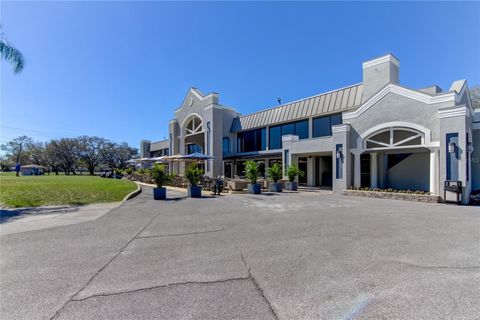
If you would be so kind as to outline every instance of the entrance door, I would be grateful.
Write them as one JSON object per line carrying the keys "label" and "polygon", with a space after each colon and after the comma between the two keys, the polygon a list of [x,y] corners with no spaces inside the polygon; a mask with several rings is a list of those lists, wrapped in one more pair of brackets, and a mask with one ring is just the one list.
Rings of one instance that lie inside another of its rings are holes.
{"label": "entrance door", "polygon": [[333,165],[332,156],[323,156],[321,157],[322,163],[321,182],[321,186],[326,187],[332,187],[333,183],[332,181],[333,177]]}
{"label": "entrance door", "polygon": [[232,178],[233,169],[232,162],[224,162],[224,174],[225,178]]}
{"label": "entrance door", "polygon": [[371,182],[370,171],[370,154],[361,154],[360,158],[361,176],[361,187],[370,187]]}
{"label": "entrance door", "polygon": [[298,181],[300,185],[306,185],[308,180],[307,177],[307,158],[298,158],[298,166],[300,170],[304,172],[304,175],[300,177],[299,175],[298,180]]}

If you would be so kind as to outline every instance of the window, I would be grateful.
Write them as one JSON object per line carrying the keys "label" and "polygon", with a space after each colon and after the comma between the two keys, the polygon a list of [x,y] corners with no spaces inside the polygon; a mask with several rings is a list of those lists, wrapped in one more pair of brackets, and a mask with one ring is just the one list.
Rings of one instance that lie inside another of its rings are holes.
{"label": "window", "polygon": [[156,157],[167,156],[169,155],[169,148],[164,148],[166,149],[162,149],[155,151],[150,152],[150,156],[152,157]]}
{"label": "window", "polygon": [[331,115],[314,118],[313,121],[313,137],[321,137],[330,136],[332,135],[332,131],[331,127],[334,125],[342,124],[342,115],[340,114],[335,114]]}
{"label": "window", "polygon": [[265,127],[260,129],[256,129],[237,133],[237,152],[241,153],[242,152],[252,152],[264,150],[266,149],[266,131]]}
{"label": "window", "polygon": [[305,139],[309,138],[309,127],[308,120],[303,120],[305,121],[296,122],[295,125],[295,135],[299,135],[299,139]]}
{"label": "window", "polygon": [[383,149],[388,148],[390,149],[397,148],[414,147],[423,145],[423,140],[424,138],[422,133],[412,129],[404,128],[389,128],[375,133],[371,135],[365,139],[365,149]]}
{"label": "window", "polygon": [[201,119],[195,116],[193,116],[189,121],[186,127],[186,135],[190,135],[195,134],[202,132],[203,128],[203,124]]}
{"label": "window", "polygon": [[269,130],[269,150],[280,149],[282,148],[282,136],[287,135],[295,135],[299,136],[299,139],[306,139],[309,137],[308,128],[308,120],[304,120],[270,127]]}
{"label": "window", "polygon": [[277,126],[273,127],[270,127],[269,130],[269,149],[272,150],[276,149],[280,149],[282,145],[281,142],[281,126]]}
{"label": "window", "polygon": [[202,153],[202,149],[200,145],[196,144],[189,144],[185,146],[186,150],[186,154],[198,153]]}
{"label": "window", "polygon": [[230,138],[226,137],[225,136],[222,140],[222,146],[223,154],[227,154],[230,153]]}

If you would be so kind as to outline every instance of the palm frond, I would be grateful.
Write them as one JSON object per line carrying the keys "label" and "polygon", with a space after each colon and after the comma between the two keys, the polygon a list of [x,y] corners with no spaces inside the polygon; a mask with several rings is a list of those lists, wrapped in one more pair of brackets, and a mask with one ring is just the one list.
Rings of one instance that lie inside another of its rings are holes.
{"label": "palm frond", "polygon": [[24,59],[21,53],[16,48],[12,46],[3,39],[1,39],[0,42],[0,54],[1,58],[11,63],[13,68],[14,73],[19,73],[17,72],[23,71],[22,70],[24,66]]}

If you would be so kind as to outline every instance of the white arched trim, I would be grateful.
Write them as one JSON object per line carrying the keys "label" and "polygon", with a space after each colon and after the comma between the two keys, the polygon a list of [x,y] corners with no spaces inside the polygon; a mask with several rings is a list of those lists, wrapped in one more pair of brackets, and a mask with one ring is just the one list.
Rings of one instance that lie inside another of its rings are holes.
{"label": "white arched trim", "polygon": [[369,129],[360,134],[360,135],[357,139],[357,148],[363,149],[363,145],[364,140],[373,134],[393,128],[410,130],[414,130],[423,133],[423,138],[422,145],[425,147],[440,147],[440,141],[431,141],[431,131],[423,126],[413,123],[401,121],[395,121],[393,122],[389,122],[380,124]]}
{"label": "white arched trim", "polygon": [[[203,120],[201,116],[199,114],[195,113],[191,113],[183,120],[181,128],[182,128],[182,133],[186,136],[203,132]],[[187,129],[187,127],[191,121],[196,118],[196,119],[199,119],[199,124],[195,123],[195,125],[192,132],[188,132],[191,131]]]}

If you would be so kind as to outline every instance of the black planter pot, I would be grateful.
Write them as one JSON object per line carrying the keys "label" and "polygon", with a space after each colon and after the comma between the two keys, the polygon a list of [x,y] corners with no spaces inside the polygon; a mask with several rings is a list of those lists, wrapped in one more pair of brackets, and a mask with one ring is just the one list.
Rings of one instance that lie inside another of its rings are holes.
{"label": "black planter pot", "polygon": [[298,183],[296,182],[286,182],[285,187],[286,190],[293,191],[297,191],[298,187]]}
{"label": "black planter pot", "polygon": [[201,187],[197,186],[189,186],[188,189],[188,196],[192,198],[200,198],[201,196]]}
{"label": "black planter pot", "polygon": [[259,184],[249,184],[247,185],[248,193],[253,194],[260,194],[261,192],[261,185]]}
{"label": "black planter pot", "polygon": [[271,184],[270,185],[270,191],[273,192],[282,192],[282,184],[280,183],[273,183]]}
{"label": "black planter pot", "polygon": [[153,188],[153,193],[155,201],[156,200],[165,200],[166,198],[166,188],[164,187],[160,187],[162,188]]}

